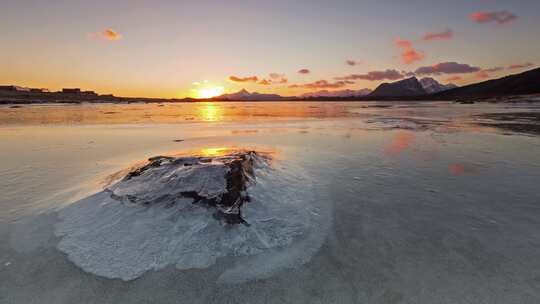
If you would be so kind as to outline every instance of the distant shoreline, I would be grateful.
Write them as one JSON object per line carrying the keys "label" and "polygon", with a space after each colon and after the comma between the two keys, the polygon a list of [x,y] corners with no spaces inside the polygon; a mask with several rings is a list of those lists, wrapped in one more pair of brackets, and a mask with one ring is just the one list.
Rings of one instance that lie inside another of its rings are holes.
{"label": "distant shoreline", "polygon": [[[92,91],[83,91],[79,89],[64,89],[60,92],[37,92],[32,89],[25,91],[20,91],[18,86],[0,86],[5,90],[0,90],[0,104],[11,104],[82,103],[132,103],[136,102],[151,103],[173,103],[214,102],[282,102],[286,101],[301,102],[317,101],[322,102],[373,101],[387,102],[400,101],[451,101],[467,104],[478,102],[540,102],[540,88],[538,84],[540,77],[540,67],[532,70],[521,73],[487,81],[428,94],[420,86],[418,80],[414,77],[392,83],[383,83],[375,91],[365,96],[327,97],[322,96],[314,97],[300,97],[294,96],[286,97],[274,94],[250,93],[244,89],[239,92],[206,99],[186,98],[179,99],[153,98],[118,97],[111,95],[99,95]],[[410,83],[418,85],[419,89],[412,91],[408,89]]]}
{"label": "distant shoreline", "polygon": [[540,94],[534,94],[532,95],[490,96],[479,97],[443,98],[433,98],[433,96],[400,97],[384,98],[327,98],[294,98],[274,100],[234,100],[212,99],[195,99],[191,98],[179,99],[139,98],[119,97],[100,99],[76,99],[76,97],[68,98],[64,99],[40,98],[33,97],[5,98],[0,97],[0,105],[30,105],[34,104],[38,105],[47,104],[121,104],[146,103],[166,104],[179,103],[193,103],[216,102],[222,103],[235,102],[273,102],[277,103],[288,102],[416,102],[434,102],[441,101],[461,103],[465,104],[478,102],[493,103],[502,103],[525,102],[535,103],[540,101]]}

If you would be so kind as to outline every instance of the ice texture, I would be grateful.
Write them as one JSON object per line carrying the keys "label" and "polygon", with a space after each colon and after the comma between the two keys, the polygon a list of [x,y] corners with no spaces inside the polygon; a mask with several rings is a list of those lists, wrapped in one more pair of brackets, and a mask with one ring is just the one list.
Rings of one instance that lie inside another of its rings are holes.
{"label": "ice texture", "polygon": [[303,169],[288,163],[275,168],[257,154],[253,154],[253,178],[243,194],[251,198],[241,206],[246,225],[233,225],[215,218],[216,209],[206,204],[195,203],[193,198],[181,196],[182,193],[195,191],[206,198],[222,197],[227,190],[226,176],[230,169],[225,164],[238,154],[214,158],[163,158],[159,160],[160,164],[148,167],[133,175],[129,175],[103,191],[74,203],[59,213],[60,221],[56,226],[55,234],[61,238],[57,248],[66,254],[70,260],[85,271],[104,277],[134,280],[150,270],[158,270],[173,264],[179,269],[207,268],[222,261],[227,268],[217,280],[222,283],[239,283],[254,279],[268,277],[282,270],[308,262],[324,242],[331,220],[329,205],[315,199],[312,180]]}

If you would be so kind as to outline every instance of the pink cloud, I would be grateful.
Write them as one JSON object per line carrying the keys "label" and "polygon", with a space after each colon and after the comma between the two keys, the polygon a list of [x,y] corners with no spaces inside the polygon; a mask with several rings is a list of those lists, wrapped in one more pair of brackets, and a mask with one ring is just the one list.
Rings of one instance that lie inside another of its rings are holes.
{"label": "pink cloud", "polygon": [[483,11],[475,12],[470,15],[470,19],[478,23],[489,23],[494,22],[500,25],[510,23],[516,20],[519,17],[507,11],[503,10],[504,11],[495,11],[489,12]]}
{"label": "pink cloud", "polygon": [[309,74],[312,72],[308,69],[301,69],[297,72],[300,74]]}
{"label": "pink cloud", "polygon": [[110,28],[108,28],[101,32],[91,33],[89,35],[90,38],[96,38],[105,40],[110,41],[116,41],[122,39],[122,35],[116,31]]}
{"label": "pink cloud", "polygon": [[283,84],[288,82],[288,79],[287,79],[285,74],[274,73],[270,73],[269,76],[271,80],[272,83],[276,83]]}
{"label": "pink cloud", "polygon": [[448,40],[452,39],[454,34],[452,30],[448,29],[442,32],[428,32],[424,35],[423,39],[424,41],[443,40]]}
{"label": "pink cloud", "polygon": [[516,64],[508,66],[508,69],[512,70],[515,69],[522,69],[532,67],[535,65],[532,63],[525,63],[523,64]]}
{"label": "pink cloud", "polygon": [[236,76],[230,76],[229,79],[230,81],[235,82],[241,83],[250,82],[256,82],[259,80],[257,76],[240,77]]}
{"label": "pink cloud", "polygon": [[353,74],[341,77],[337,77],[334,79],[344,81],[365,80],[371,81],[392,80],[396,80],[401,79],[405,77],[402,73],[396,70],[392,69],[388,69],[383,71],[371,71],[365,74]]}
{"label": "pink cloud", "polygon": [[352,60],[346,60],[346,65],[353,66],[359,65],[363,63],[362,61]]}
{"label": "pink cloud", "polygon": [[272,79],[277,79],[284,78],[285,76],[284,74],[274,73],[270,73],[269,76]]}
{"label": "pink cloud", "polygon": [[504,70],[504,67],[494,67],[492,68],[484,69],[483,71],[490,73],[498,72]]}
{"label": "pink cloud", "polygon": [[489,73],[487,71],[483,70],[481,71],[476,74],[476,78],[481,79],[487,79],[491,77]]}
{"label": "pink cloud", "polygon": [[414,73],[419,76],[433,74],[431,75],[452,74],[457,74],[472,73],[481,71],[481,68],[468,65],[469,64],[462,64],[455,62],[443,62],[445,63],[440,63],[430,66],[426,66],[418,68]]}
{"label": "pink cloud", "polygon": [[425,57],[425,55],[421,52],[417,51],[413,46],[411,41],[407,40],[404,40],[398,37],[394,41],[396,46],[401,49],[401,57],[402,61],[406,64],[411,64],[417,61],[422,61]]}
{"label": "pink cloud", "polygon": [[354,84],[354,82],[348,81],[342,81],[330,82],[326,80],[320,80],[315,82],[303,84],[298,84],[290,85],[289,88],[295,88],[316,89],[335,89],[344,87],[350,84]]}

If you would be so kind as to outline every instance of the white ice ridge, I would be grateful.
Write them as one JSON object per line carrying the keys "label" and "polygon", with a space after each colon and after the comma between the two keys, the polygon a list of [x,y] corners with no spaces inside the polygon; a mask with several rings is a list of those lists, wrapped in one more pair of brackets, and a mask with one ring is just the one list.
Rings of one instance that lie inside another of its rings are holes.
{"label": "white ice ridge", "polygon": [[[267,278],[280,271],[307,263],[318,250],[324,241],[331,222],[330,204],[316,199],[316,190],[309,175],[299,167],[285,161],[276,169],[254,153],[255,164],[253,172],[256,181],[250,183],[242,195],[248,195],[250,199],[242,205],[242,217],[247,224],[229,224],[214,217],[216,209],[206,204],[194,203],[192,198],[178,196],[179,192],[197,191],[208,197],[221,197],[227,189],[226,175],[230,169],[223,165],[228,161],[221,158],[200,161],[193,158],[171,159],[166,160],[166,166],[155,166],[132,178],[125,178],[106,190],[81,200],[60,211],[60,220],[55,229],[56,235],[62,238],[57,246],[72,262],[86,271],[103,277],[133,280],[150,270],[158,270],[173,264],[179,269],[207,268],[218,262],[229,267],[216,279],[222,283],[240,283],[254,279]],[[184,165],[187,160],[191,165]]]}

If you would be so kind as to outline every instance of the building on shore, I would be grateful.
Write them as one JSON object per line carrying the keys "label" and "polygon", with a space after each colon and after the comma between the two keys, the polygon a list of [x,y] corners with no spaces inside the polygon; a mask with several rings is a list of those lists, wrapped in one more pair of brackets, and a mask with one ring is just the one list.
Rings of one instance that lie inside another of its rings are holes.
{"label": "building on shore", "polygon": [[31,89],[23,87],[12,85],[0,85],[0,91],[18,92],[29,92],[30,90]]}
{"label": "building on shore", "polygon": [[90,90],[84,91],[83,91],[79,88],[63,88],[62,91],[62,93],[67,94],[75,94],[88,97],[93,96],[97,96],[99,95],[95,92]]}
{"label": "building on shore", "polygon": [[91,96],[97,96],[98,94],[93,91],[82,91],[81,93],[82,95]]}
{"label": "building on shore", "polygon": [[16,87],[15,86],[7,85],[1,85],[0,87],[0,91],[8,91],[10,92],[17,91]]}
{"label": "building on shore", "polygon": [[81,93],[81,89],[79,88],[63,88],[62,91],[62,93],[71,94],[79,94]]}
{"label": "building on shore", "polygon": [[49,93],[49,90],[45,88],[30,88],[30,92],[35,93]]}

